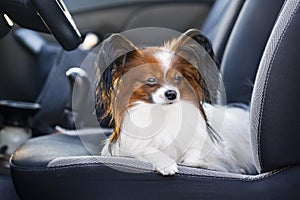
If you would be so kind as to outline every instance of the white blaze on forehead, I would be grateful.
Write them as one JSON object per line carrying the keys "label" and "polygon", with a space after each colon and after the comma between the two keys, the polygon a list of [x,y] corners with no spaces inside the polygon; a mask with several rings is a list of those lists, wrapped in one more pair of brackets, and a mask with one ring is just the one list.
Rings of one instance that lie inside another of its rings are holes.
{"label": "white blaze on forehead", "polygon": [[170,67],[172,59],[174,55],[173,53],[166,50],[162,50],[158,52],[154,55],[157,60],[159,61],[162,66],[164,73],[166,73],[171,66]]}

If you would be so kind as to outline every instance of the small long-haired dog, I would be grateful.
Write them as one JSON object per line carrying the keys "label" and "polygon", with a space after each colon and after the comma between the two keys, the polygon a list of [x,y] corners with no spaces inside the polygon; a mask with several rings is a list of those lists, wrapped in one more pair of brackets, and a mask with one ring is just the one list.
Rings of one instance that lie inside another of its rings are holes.
{"label": "small long-haired dog", "polygon": [[[250,144],[248,111],[237,107],[233,108],[212,105],[210,99],[214,96],[213,92],[209,91],[212,85],[219,85],[219,75],[209,68],[215,67],[217,62],[209,40],[197,30],[191,29],[177,38],[167,42],[162,46],[139,48],[120,34],[113,34],[103,42],[99,52],[98,68],[101,74],[97,83],[97,100],[96,107],[97,111],[103,110],[102,119],[108,116],[115,131],[106,142],[101,154],[107,156],[122,156],[133,157],[143,161],[150,162],[155,170],[164,175],[172,175],[179,171],[177,164],[236,173],[252,174],[256,172]],[[211,78],[216,76],[218,80]],[[219,126],[218,131],[214,128]]]}

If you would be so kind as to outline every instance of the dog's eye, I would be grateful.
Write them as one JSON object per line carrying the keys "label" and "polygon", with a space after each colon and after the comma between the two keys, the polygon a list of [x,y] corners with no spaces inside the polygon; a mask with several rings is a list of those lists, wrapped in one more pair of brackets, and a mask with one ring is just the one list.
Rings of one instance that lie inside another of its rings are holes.
{"label": "dog's eye", "polygon": [[148,85],[156,85],[157,84],[157,80],[153,77],[152,77],[148,79],[147,78],[146,83]]}
{"label": "dog's eye", "polygon": [[180,83],[183,79],[183,77],[179,75],[176,75],[174,81],[176,83]]}

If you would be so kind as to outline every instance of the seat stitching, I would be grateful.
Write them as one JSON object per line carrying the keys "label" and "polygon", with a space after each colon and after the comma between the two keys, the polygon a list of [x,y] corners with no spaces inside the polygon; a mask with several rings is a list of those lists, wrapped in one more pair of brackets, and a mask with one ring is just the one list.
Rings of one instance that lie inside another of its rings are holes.
{"label": "seat stitching", "polygon": [[[15,170],[22,171],[37,172],[41,172],[54,171],[64,169],[70,169],[75,168],[90,167],[94,166],[95,167],[100,166],[104,166],[108,167],[111,166],[118,167],[122,167],[128,169],[135,169],[149,173],[147,172],[153,173],[154,171],[149,169],[135,166],[130,166],[122,164],[108,163],[103,164],[103,163],[99,164],[93,163],[85,163],[81,164],[74,164],[65,166],[53,167],[46,168],[26,169],[17,167],[17,169]],[[261,180],[279,173],[291,167],[289,166],[284,168],[272,171],[268,173],[266,173],[266,175],[255,177],[255,175],[254,174],[253,178],[249,177],[224,177],[211,175],[199,174],[189,174],[182,172],[180,172],[175,175],[179,176],[195,178],[213,178],[223,180],[233,180],[252,181]]]}

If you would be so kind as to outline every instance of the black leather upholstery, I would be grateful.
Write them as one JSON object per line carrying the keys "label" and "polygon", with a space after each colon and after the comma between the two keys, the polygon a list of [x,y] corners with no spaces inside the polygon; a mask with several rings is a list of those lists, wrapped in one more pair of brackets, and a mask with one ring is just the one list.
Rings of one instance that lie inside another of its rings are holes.
{"label": "black leather upholstery", "polygon": [[237,17],[243,5],[245,0],[234,0],[236,1],[228,0],[216,0],[206,20],[201,29],[202,33],[208,37],[211,41],[213,45],[213,49],[220,63],[221,62],[225,47]]}
{"label": "black leather upholstery", "polygon": [[[112,158],[109,166],[100,162],[93,162],[87,161],[86,156],[99,152],[100,141],[95,141],[91,139],[84,140],[75,136],[57,135],[52,135],[31,140],[18,149],[11,159],[11,168],[14,182],[19,195],[23,199],[142,199],[267,199],[300,199],[300,187],[299,144],[300,140],[298,132],[300,127],[299,118],[299,109],[297,105],[299,94],[299,71],[300,60],[297,56],[299,49],[299,40],[297,36],[300,34],[299,22],[300,18],[299,11],[300,0],[288,0],[276,24],[263,56],[255,86],[251,107],[251,117],[252,132],[255,138],[254,143],[260,164],[264,173],[257,175],[249,176],[235,175],[202,170],[203,173],[185,173],[181,171],[174,176],[166,177],[153,173],[151,169],[140,167],[137,162],[132,162],[130,166],[115,161],[120,158]],[[61,163],[57,165],[52,165],[54,158],[71,157],[75,155],[77,160],[82,160],[78,163]],[[288,16],[289,11],[294,12],[291,19],[284,25],[277,25]],[[249,7],[251,2],[257,6],[258,1],[247,1]],[[232,73],[241,76],[236,68]],[[277,38],[281,39],[273,43],[271,38]],[[144,173],[127,173],[128,170]],[[262,61],[271,59],[270,64]],[[267,69],[265,76],[260,75]],[[238,36],[236,44],[241,41]],[[230,44],[235,43],[232,38]],[[265,41],[256,40],[265,43]],[[114,169],[117,166],[119,170]]]}
{"label": "black leather upholstery", "polygon": [[245,2],[243,7],[233,29],[227,44],[223,57],[221,65],[221,69],[225,86],[227,99],[227,103],[240,103],[249,104],[251,96],[255,77],[259,64],[262,55],[270,33],[284,0],[251,0]]}
{"label": "black leather upholstery", "polygon": [[58,157],[71,156],[81,156],[90,155],[90,154],[81,142],[79,137],[75,137],[66,135],[58,134],[60,135],[54,135],[42,137],[38,137],[29,141],[25,145],[21,147],[21,151],[17,151],[14,155],[14,159],[12,160],[12,164],[16,166],[31,166],[32,169],[39,168],[46,168],[49,162],[54,159]]}

